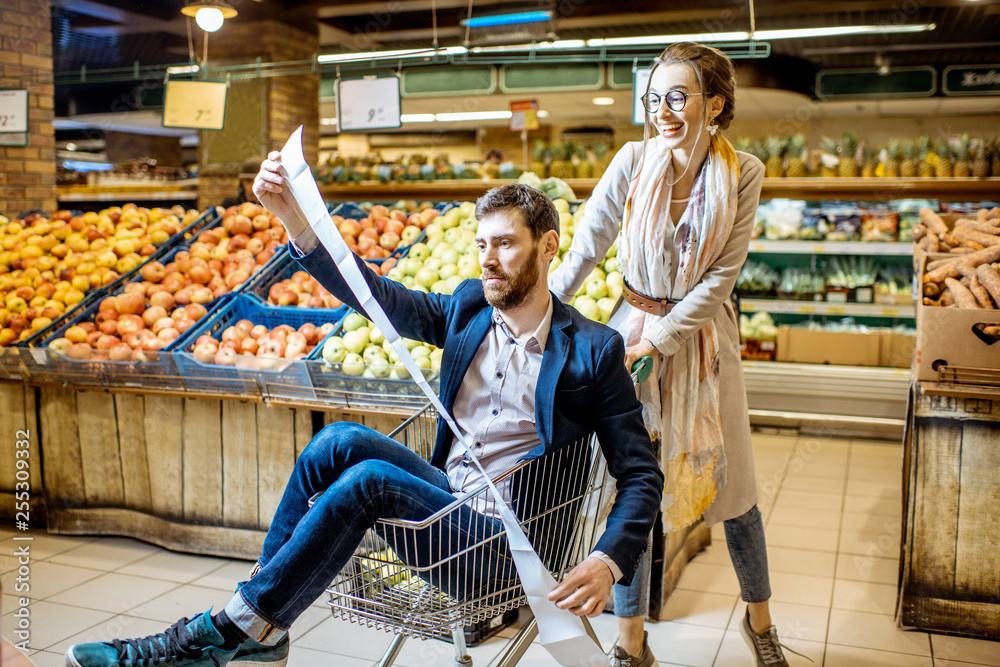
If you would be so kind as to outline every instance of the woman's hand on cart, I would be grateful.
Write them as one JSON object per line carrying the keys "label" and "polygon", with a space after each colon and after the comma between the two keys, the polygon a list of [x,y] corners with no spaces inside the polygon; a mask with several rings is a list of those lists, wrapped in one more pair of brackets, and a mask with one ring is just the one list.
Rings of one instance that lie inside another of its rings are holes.
{"label": "woman's hand on cart", "polygon": [[290,239],[296,238],[309,228],[309,223],[304,217],[290,190],[282,187],[284,183],[284,178],[280,172],[280,152],[273,150],[262,164],[253,184],[253,192],[263,206],[279,218],[285,227]]}
{"label": "woman's hand on cart", "polygon": [[561,583],[549,593],[548,598],[559,608],[569,610],[573,615],[595,617],[602,613],[611,593],[614,577],[608,565],[598,558],[592,556],[585,559],[568,573]]}
{"label": "woman's hand on cart", "polygon": [[647,368],[651,369],[652,359],[660,353],[652,343],[645,339],[640,339],[638,343],[634,345],[626,347],[625,352],[626,355],[625,364],[630,373],[636,373],[635,364],[644,358],[648,357]]}

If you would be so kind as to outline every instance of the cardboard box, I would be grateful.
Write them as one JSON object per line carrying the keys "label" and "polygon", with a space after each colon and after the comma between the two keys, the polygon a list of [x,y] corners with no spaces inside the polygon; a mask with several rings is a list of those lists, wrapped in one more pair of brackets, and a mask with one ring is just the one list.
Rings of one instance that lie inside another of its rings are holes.
{"label": "cardboard box", "polygon": [[828,331],[816,331],[785,326],[778,327],[777,361],[839,365],[868,366],[880,366],[881,336],[875,333],[868,334]]}
{"label": "cardboard box", "polygon": [[912,364],[916,342],[915,334],[887,332],[881,332],[880,366],[892,368],[910,368]]}
{"label": "cardboard box", "polygon": [[[914,371],[916,380],[938,382],[938,368],[945,365],[965,368],[1000,369],[1000,342],[987,337],[980,331],[984,326],[1000,325],[1000,310],[979,310],[925,306],[920,300],[917,307],[917,332]],[[943,255],[922,255],[916,274],[921,281],[924,274],[924,264]]]}

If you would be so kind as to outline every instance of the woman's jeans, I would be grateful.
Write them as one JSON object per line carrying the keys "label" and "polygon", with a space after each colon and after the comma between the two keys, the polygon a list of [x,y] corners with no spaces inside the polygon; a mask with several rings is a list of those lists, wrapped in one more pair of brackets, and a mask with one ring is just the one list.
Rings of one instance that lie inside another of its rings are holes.
{"label": "woman's jeans", "polygon": [[[298,459],[266,537],[257,572],[227,605],[226,614],[252,638],[272,644],[325,590],[358,548],[366,531],[382,518],[422,520],[455,501],[446,475],[401,444],[369,428],[346,422],[327,426],[310,443]],[[404,545],[392,545],[400,558],[412,566],[426,566],[459,543],[475,543],[503,532],[501,522],[462,506],[447,524],[450,532],[434,531],[433,535],[410,532]],[[496,539],[488,552],[470,553],[465,564],[474,574],[488,571],[517,577],[506,562],[506,539]],[[431,581],[454,596],[470,594],[470,588],[488,584],[463,571],[461,581]],[[309,498],[321,493],[310,509]]]}
{"label": "woman's jeans", "polygon": [[[742,599],[750,604],[767,601],[771,596],[764,531],[760,511],[756,505],[743,515],[724,522],[727,545],[740,585]],[[616,584],[614,588],[615,616],[620,617],[644,616],[648,610],[649,581],[651,566],[651,549],[647,549],[640,560],[640,564],[629,586]]]}

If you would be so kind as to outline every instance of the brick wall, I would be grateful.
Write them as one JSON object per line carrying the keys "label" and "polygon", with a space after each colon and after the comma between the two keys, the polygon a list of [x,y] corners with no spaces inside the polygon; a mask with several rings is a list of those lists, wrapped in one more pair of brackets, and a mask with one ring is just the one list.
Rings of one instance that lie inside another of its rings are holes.
{"label": "brick wall", "polygon": [[29,130],[27,147],[0,146],[0,213],[12,216],[26,210],[39,208],[49,211],[56,209],[54,116],[54,101],[50,6],[49,0],[0,0],[0,88],[25,89],[29,90]]}

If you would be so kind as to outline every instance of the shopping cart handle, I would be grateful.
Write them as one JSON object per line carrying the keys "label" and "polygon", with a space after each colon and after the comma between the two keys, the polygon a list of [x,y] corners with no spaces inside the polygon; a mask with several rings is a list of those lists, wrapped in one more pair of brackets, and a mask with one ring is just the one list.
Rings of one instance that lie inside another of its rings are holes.
{"label": "shopping cart handle", "polygon": [[642,357],[633,364],[631,368],[631,373],[633,380],[637,383],[643,383],[649,376],[652,369],[652,357],[648,355]]}

